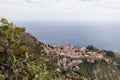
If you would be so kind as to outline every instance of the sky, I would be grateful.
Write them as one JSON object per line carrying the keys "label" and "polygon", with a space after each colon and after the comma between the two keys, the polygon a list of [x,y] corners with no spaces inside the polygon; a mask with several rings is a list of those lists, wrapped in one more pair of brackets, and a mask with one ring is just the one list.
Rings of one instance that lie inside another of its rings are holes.
{"label": "sky", "polygon": [[3,17],[8,19],[12,21],[90,21],[107,22],[119,22],[120,20],[120,0],[0,0],[0,17]]}

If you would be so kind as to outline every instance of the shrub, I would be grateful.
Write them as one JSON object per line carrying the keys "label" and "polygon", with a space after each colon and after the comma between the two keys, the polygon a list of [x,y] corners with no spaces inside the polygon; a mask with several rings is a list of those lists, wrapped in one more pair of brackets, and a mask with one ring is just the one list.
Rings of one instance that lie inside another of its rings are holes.
{"label": "shrub", "polygon": [[107,56],[113,58],[115,57],[115,55],[113,51],[105,51],[106,55]]}

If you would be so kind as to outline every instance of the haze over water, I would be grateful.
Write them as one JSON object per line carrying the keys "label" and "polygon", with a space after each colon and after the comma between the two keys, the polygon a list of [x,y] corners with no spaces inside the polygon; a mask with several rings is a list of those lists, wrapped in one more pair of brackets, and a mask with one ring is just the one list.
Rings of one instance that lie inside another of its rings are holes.
{"label": "haze over water", "polygon": [[98,48],[103,49],[112,50],[117,51],[115,50],[120,50],[120,24],[118,23],[108,23],[86,22],[74,22],[70,21],[66,22],[61,21],[51,21],[47,22],[47,21],[45,22],[16,22],[17,25],[24,26],[26,27],[27,32],[31,33],[34,36],[40,41],[44,42],[45,43],[54,45],[59,44],[59,45],[66,44],[72,44],[81,47],[89,45],[93,45]]}
{"label": "haze over water", "polygon": [[[120,33],[119,29],[120,15],[120,0],[0,0],[0,18],[5,18],[9,20],[11,22],[16,22],[16,24],[22,26],[26,26],[28,32],[29,32],[39,40],[49,44],[71,44],[79,46],[86,46],[90,44],[95,46],[99,48],[101,48],[113,50],[119,50],[120,48],[120,44],[119,46],[120,40]],[[33,22],[36,21],[38,22]]]}

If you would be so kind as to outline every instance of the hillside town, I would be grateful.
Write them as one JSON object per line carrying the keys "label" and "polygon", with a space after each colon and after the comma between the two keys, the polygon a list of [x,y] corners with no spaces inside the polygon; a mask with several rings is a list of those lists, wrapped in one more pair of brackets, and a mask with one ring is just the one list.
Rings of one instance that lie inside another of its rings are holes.
{"label": "hillside town", "polygon": [[58,65],[63,67],[64,68],[72,67],[73,65],[75,66],[76,64],[76,66],[80,64],[81,63],[87,62],[90,63],[95,63],[97,61],[103,61],[107,63],[108,64],[112,63],[111,62],[111,60],[104,57],[105,53],[106,52],[89,51],[91,50],[89,50],[85,47],[80,48],[72,45],[54,45],[52,46],[48,45],[44,45],[43,48],[43,52],[46,56],[53,55],[53,57],[59,57],[58,61],[57,62]]}

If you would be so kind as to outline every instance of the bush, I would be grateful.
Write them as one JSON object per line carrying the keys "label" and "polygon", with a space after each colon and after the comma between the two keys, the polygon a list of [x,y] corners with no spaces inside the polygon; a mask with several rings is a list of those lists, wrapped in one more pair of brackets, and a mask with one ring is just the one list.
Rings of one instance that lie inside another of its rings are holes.
{"label": "bush", "polygon": [[86,48],[87,50],[92,51],[98,51],[98,49],[92,45],[88,45]]}
{"label": "bush", "polygon": [[115,57],[115,53],[112,51],[105,51],[106,55],[107,56],[113,58]]}
{"label": "bush", "polygon": [[[2,18],[1,20],[0,31],[0,80],[31,80],[65,80],[60,76],[54,74],[56,74],[55,71],[51,70],[52,71],[47,70],[46,59],[46,58],[40,55],[36,56],[38,57],[32,55],[29,51],[30,47],[25,45],[25,43],[21,42],[20,37],[23,32],[25,32],[25,28],[19,27],[14,26],[13,23],[9,23],[6,19]],[[35,44],[36,47],[34,48],[36,51],[39,50],[38,53],[39,54],[41,54],[41,47],[39,47],[40,45]],[[41,59],[38,59],[39,58]]]}

